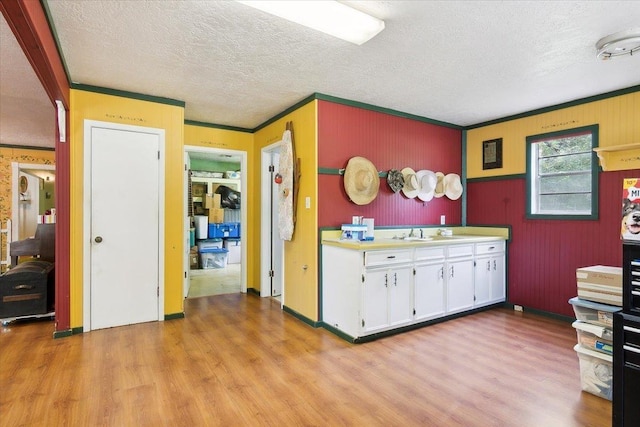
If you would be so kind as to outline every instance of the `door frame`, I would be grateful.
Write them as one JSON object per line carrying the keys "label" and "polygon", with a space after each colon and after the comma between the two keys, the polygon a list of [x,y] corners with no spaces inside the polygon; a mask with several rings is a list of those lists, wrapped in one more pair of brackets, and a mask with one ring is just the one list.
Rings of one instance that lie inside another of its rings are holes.
{"label": "door frame", "polygon": [[[241,212],[240,238],[241,250],[241,273],[240,277],[241,293],[247,293],[247,231],[247,202],[249,199],[247,191],[247,182],[249,178],[247,163],[247,151],[188,145],[184,145],[183,150],[185,154],[192,152],[214,154],[227,154],[241,157],[241,178],[240,182],[241,188],[241,204],[240,208]],[[185,228],[182,233],[189,236],[189,229],[188,212],[186,204],[187,202],[188,180],[186,172],[183,179],[184,197],[183,224]],[[184,257],[183,264],[184,277],[188,280],[190,279],[190,266],[188,261],[188,257]],[[186,298],[185,294],[182,299]]]}
{"label": "door frame", "polygon": [[91,132],[92,128],[103,128],[113,130],[152,134],[158,136],[158,147],[160,154],[158,169],[158,283],[159,292],[157,303],[158,321],[164,320],[164,307],[165,235],[165,130],[163,129],[122,124],[92,120],[84,120],[83,146],[84,150],[83,169],[83,241],[82,245],[83,259],[83,332],[91,331],[91,200],[91,184],[92,170],[91,165],[92,143]]}
{"label": "door frame", "polygon": [[[272,224],[270,215],[272,211],[277,210],[278,206],[272,206],[271,204],[261,203],[261,240],[260,285],[260,297],[271,297],[271,287],[268,281],[270,266],[268,262],[271,257],[272,246],[271,241],[271,230]],[[265,194],[270,194],[270,190],[272,185],[271,181],[269,168],[273,152],[281,148],[283,144],[281,140],[262,148],[261,153],[261,194],[264,200]],[[277,254],[273,254],[275,262],[279,261],[282,280],[281,293],[281,306],[284,306],[285,302],[284,269],[284,245],[282,245],[282,251]]]}

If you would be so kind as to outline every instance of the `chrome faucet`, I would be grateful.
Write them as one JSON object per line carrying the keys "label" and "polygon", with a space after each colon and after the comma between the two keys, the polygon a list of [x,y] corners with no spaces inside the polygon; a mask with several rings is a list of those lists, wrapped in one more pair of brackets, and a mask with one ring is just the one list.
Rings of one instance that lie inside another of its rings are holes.
{"label": "chrome faucet", "polygon": [[409,237],[414,237],[414,232],[413,228],[412,228],[409,234]]}

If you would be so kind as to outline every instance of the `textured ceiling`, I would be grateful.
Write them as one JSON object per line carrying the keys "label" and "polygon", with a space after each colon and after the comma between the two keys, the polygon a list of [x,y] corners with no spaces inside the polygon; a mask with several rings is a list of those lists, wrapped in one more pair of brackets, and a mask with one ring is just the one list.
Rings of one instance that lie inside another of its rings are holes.
{"label": "textured ceiling", "polygon": [[55,136],[55,113],[53,105],[49,99],[4,18],[0,13],[0,143],[4,144],[52,147]]}
{"label": "textured ceiling", "polygon": [[[251,129],[315,92],[379,106],[462,126],[471,125],[640,84],[640,57],[625,57],[610,61],[595,60],[595,42],[606,35],[640,26],[640,1],[347,1],[343,2],[385,20],[387,29],[360,47],[266,14],[233,1],[102,1],[46,0],[72,82],[180,100],[186,102],[185,119]],[[3,29],[2,63],[5,53]],[[3,99],[5,87],[3,66]]]}

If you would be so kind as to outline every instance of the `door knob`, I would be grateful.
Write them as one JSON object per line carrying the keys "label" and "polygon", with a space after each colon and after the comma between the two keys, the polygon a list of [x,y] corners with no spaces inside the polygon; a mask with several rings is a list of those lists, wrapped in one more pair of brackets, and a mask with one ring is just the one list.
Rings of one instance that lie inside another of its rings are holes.
{"label": "door knob", "polygon": [[96,243],[101,243],[103,239],[102,238],[101,236],[98,236],[94,239]]}

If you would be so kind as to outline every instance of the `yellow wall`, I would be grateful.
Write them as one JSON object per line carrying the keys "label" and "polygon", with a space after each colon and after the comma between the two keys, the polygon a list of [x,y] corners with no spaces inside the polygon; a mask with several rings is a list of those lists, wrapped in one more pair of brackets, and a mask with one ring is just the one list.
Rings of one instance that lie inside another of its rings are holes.
{"label": "yellow wall", "polygon": [[[0,218],[1,228],[6,227],[6,221],[11,219],[12,213],[12,162],[32,164],[42,164],[51,165],[55,164],[55,152],[52,150],[39,150],[20,148],[0,147]],[[3,256],[6,255],[4,248],[6,248],[6,237],[3,233],[0,237],[0,244],[3,249],[1,252]]]}
{"label": "yellow wall", "polygon": [[[260,162],[256,163],[254,153],[253,134],[250,133],[192,125],[184,125],[184,145],[243,151],[247,152],[247,170],[242,172],[243,179],[247,179],[247,192],[249,196],[259,193],[259,187],[254,187],[254,176],[259,174]],[[258,229],[254,228],[255,218],[260,216],[260,201],[254,198],[247,200],[243,199],[241,203],[246,204],[248,230],[241,230],[244,234],[247,247],[247,254],[251,254],[254,248],[259,245],[260,234]],[[247,270],[247,287],[259,289],[259,273],[260,267],[258,250],[258,258],[248,255]]]}
{"label": "yellow wall", "polygon": [[175,106],[73,89],[71,93],[70,126],[71,161],[70,170],[71,187],[70,191],[71,203],[70,270],[71,328],[83,326],[83,243],[82,238],[83,228],[84,120],[92,120],[164,129],[165,133],[165,245],[164,249],[165,265],[165,283],[164,306],[165,314],[183,313],[183,229],[183,153],[184,107]]}
{"label": "yellow wall", "polygon": [[[635,143],[640,143],[640,92],[614,97],[518,119],[487,126],[467,131],[467,178],[476,178],[526,173],[526,137],[585,126],[599,123],[599,147],[610,147]],[[497,169],[482,170],[482,142],[496,138],[503,138],[503,168]],[[621,169],[631,169],[639,166],[630,164]]]}
{"label": "yellow wall", "polygon": [[[285,306],[309,319],[316,321],[319,319],[318,309],[318,260],[317,191],[317,101],[314,100],[256,132],[254,136],[255,146],[253,165],[257,165],[256,172],[260,164],[261,150],[265,147],[281,140],[288,120],[293,123],[296,154],[301,161],[301,176],[297,207],[297,220],[292,240],[285,243],[284,294]],[[260,245],[256,243],[247,254],[250,259],[260,259]],[[250,225],[259,235],[260,225],[260,216],[258,211],[252,218]],[[260,173],[255,173],[252,178],[253,188],[260,189]],[[259,191],[255,191],[255,205],[259,207],[263,197]],[[305,208],[305,197],[310,197],[310,209]],[[259,280],[256,275],[253,280]]]}

